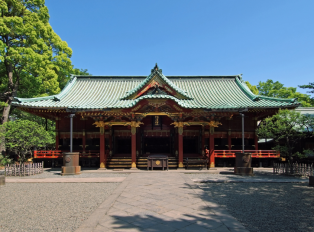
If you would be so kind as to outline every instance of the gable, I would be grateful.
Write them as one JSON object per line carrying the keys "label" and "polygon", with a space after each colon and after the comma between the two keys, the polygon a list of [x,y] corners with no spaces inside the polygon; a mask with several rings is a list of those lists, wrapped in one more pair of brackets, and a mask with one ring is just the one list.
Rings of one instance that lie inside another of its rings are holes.
{"label": "gable", "polygon": [[158,65],[156,64],[150,75],[141,82],[138,86],[131,90],[126,93],[121,99],[122,100],[134,100],[142,96],[147,95],[148,98],[151,95],[158,95],[171,96],[176,98],[180,100],[191,100],[194,98],[189,97],[186,91],[185,91],[181,89],[173,83],[166,77],[162,74],[162,70],[158,68]]}

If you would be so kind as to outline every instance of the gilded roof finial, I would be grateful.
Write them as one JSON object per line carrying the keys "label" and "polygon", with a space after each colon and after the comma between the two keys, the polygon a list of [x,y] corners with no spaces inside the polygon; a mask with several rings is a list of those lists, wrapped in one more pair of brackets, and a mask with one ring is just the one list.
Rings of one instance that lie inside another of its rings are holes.
{"label": "gilded roof finial", "polygon": [[157,62],[154,67],[151,71],[153,73],[155,71],[160,71],[158,72],[162,73],[162,69],[159,69]]}

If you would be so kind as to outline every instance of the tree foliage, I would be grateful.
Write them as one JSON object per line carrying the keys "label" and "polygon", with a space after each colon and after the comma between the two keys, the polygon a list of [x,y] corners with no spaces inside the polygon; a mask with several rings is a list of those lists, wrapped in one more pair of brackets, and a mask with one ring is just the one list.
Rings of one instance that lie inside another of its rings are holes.
{"label": "tree foliage", "polygon": [[[300,85],[299,87],[304,89],[308,89],[310,90],[306,92],[314,94],[314,82],[310,82],[309,84],[305,85]],[[312,100],[314,98],[313,96]]]}
{"label": "tree foliage", "polygon": [[15,121],[10,121],[2,125],[2,127],[5,127],[5,140],[6,148],[9,152],[13,152],[20,157],[18,161],[25,162],[29,155],[31,155],[34,148],[43,148],[54,143],[53,137],[41,126],[35,122],[27,120],[17,120]]}
{"label": "tree foliage", "polygon": [[258,95],[259,93],[259,91],[255,85],[251,85],[248,81],[245,81],[246,84],[253,94]]}
{"label": "tree foliage", "polygon": [[68,46],[66,42],[61,40],[59,36],[53,31],[49,23],[49,16],[47,7],[44,4],[44,0],[8,0],[0,2],[0,71],[3,78],[0,79],[0,84],[1,100],[7,104],[4,108],[2,122],[7,122],[12,101],[15,96],[23,97],[36,96],[42,96],[56,94],[60,91],[60,83],[65,84],[67,80],[67,75],[72,68],[70,58],[73,52]]}
{"label": "tree foliage", "polygon": [[290,162],[293,156],[297,154],[296,146],[302,139],[314,137],[314,131],[313,133],[314,125],[314,118],[309,115],[303,115],[298,112],[287,110],[281,110],[276,114],[270,117],[265,118],[259,125],[257,132],[259,137],[267,139],[273,139],[276,145],[273,149],[279,150],[282,156],[286,157]]}
{"label": "tree foliage", "polygon": [[[296,98],[299,100],[297,101],[301,103],[301,106],[306,107],[310,107],[314,106],[314,100],[313,98],[311,99],[310,95],[304,94],[301,93],[296,91],[298,89],[295,87],[284,87],[284,84],[281,83],[277,81],[275,82],[269,79],[265,82],[261,82],[261,80],[257,86],[253,85],[252,85],[247,81],[245,82],[248,87],[251,91],[253,93],[256,95],[260,95],[269,97],[282,98]],[[299,87],[306,88],[305,86],[310,86],[308,85],[304,85]],[[309,91],[313,93],[314,93],[314,89],[313,91]],[[311,88],[314,88],[314,84],[313,87]]]}
{"label": "tree foliage", "polygon": [[[0,109],[3,111],[1,119],[1,124],[8,121],[9,115],[12,110],[11,105],[16,96],[25,98],[45,96],[59,93],[70,78],[70,74],[83,75],[88,75],[87,70],[80,70],[73,67],[70,58],[72,54],[72,50],[68,47],[67,43],[60,38],[53,30],[49,23],[49,14],[44,0],[0,0],[0,99]],[[0,152],[4,152],[5,146],[4,141],[3,137],[0,147]],[[3,130],[1,134],[5,134]]]}
{"label": "tree foliage", "polygon": [[295,91],[298,89],[295,87],[284,87],[284,84],[281,83],[277,81],[275,82],[269,79],[265,82],[261,82],[261,80],[257,86],[259,93],[259,94],[265,96],[269,97],[284,98],[297,98],[303,107],[309,107],[314,106],[314,102],[313,101],[310,97],[309,95],[300,93],[300,92]]}

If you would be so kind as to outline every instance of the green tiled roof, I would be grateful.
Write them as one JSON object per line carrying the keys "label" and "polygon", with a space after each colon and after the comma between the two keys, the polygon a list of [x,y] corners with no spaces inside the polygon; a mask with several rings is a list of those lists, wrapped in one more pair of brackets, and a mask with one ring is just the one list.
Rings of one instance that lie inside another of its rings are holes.
{"label": "green tiled roof", "polygon": [[165,82],[180,94],[186,99],[180,99],[170,95],[143,95],[134,100],[125,100],[146,84],[154,73],[147,77],[143,76],[73,76],[65,88],[57,95],[46,97],[24,99],[26,98],[17,98],[13,104],[18,107],[67,109],[74,110],[103,110],[117,108],[130,108],[136,105],[140,100],[144,99],[161,98],[174,100],[180,106],[184,108],[193,108],[213,110],[235,110],[245,108],[277,108],[296,107],[300,104],[294,99],[280,99],[254,95],[242,80],[241,76],[171,76],[165,77],[159,70],[158,72]]}
{"label": "green tiled roof", "polygon": [[122,100],[126,100],[130,97],[135,94],[146,85],[147,85],[152,78],[156,76],[160,77],[162,80],[163,81],[173,89],[180,95],[182,96],[182,99],[188,100],[192,100],[192,99],[189,95],[188,97],[187,91],[182,90],[182,89],[177,86],[166,77],[163,75],[161,69],[158,68],[157,63],[154,69],[153,68],[151,74],[146,78],[138,85],[134,88],[126,93],[121,99]]}

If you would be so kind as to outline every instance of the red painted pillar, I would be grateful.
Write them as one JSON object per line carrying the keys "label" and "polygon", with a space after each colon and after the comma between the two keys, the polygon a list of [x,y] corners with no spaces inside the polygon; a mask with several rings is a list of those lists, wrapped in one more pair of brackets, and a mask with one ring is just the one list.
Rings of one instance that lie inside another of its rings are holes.
{"label": "red painted pillar", "polygon": [[258,150],[258,138],[256,134],[254,138],[255,142],[255,150]]}
{"label": "red painted pillar", "polygon": [[59,150],[59,122],[60,118],[57,117],[56,120],[56,145],[55,149],[58,150]]}
{"label": "red painted pillar", "polygon": [[81,134],[83,134],[82,139],[82,144],[83,148],[82,146],[83,152],[84,153],[85,153],[86,141],[85,129],[83,129],[83,133]]}
{"label": "red painted pillar", "polygon": [[210,164],[209,166],[210,168],[215,167],[215,163],[214,150],[215,149],[214,144],[214,127],[210,127],[209,140],[209,144],[210,156],[209,160]]}
{"label": "red painted pillar", "polygon": [[132,123],[131,127],[131,156],[132,160],[131,169],[135,169],[137,168],[136,165],[136,126],[132,126],[133,125],[135,125],[135,122],[130,122]]}
{"label": "red painted pillar", "polygon": [[100,168],[106,168],[106,159],[105,155],[106,157],[105,150],[105,129],[104,127],[100,127]]}
{"label": "red painted pillar", "polygon": [[178,130],[178,168],[182,168],[184,167],[183,164],[183,125],[179,125]]}

